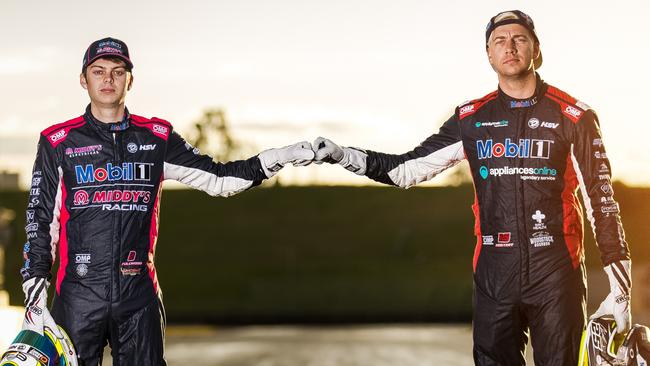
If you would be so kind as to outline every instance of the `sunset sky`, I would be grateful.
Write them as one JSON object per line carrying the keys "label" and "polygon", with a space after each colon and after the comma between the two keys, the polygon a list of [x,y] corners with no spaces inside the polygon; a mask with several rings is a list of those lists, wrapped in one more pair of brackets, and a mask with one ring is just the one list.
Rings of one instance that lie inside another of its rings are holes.
{"label": "sunset sky", "polygon": [[[615,179],[634,185],[650,185],[650,155],[646,150],[650,127],[642,107],[649,98],[650,76],[646,69],[650,54],[647,1],[463,1],[328,0],[222,1],[117,1],[107,2],[73,1],[43,2],[4,0],[0,3],[0,30],[3,35],[0,62],[1,97],[0,122],[0,170],[18,171],[26,185],[34,156],[38,132],[50,125],[81,115],[89,99],[77,82],[83,54],[90,42],[110,35],[128,43],[134,65],[134,86],[126,101],[132,113],[169,119],[182,134],[206,107],[225,108],[236,138],[260,150],[324,136],[346,145],[393,153],[406,152],[435,131],[460,102],[485,95],[496,88],[496,77],[485,57],[484,30],[488,19],[501,10],[522,9],[534,18],[544,57],[541,77],[593,107],[598,112]],[[332,165],[284,169],[279,178],[286,184],[365,184],[370,181]]]}

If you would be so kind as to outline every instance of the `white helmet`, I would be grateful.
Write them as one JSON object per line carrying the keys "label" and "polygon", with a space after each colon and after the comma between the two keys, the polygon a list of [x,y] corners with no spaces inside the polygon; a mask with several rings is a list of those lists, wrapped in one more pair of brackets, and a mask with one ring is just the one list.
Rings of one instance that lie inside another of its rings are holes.
{"label": "white helmet", "polygon": [[77,366],[77,356],[73,345],[65,331],[60,327],[55,331],[46,326],[44,326],[44,336],[31,330],[21,330],[0,360],[0,366]]}
{"label": "white helmet", "polygon": [[610,317],[604,316],[590,320],[583,334],[580,350],[579,366],[648,366],[648,361],[650,361],[650,328],[635,324],[627,334],[616,334],[616,321]]}

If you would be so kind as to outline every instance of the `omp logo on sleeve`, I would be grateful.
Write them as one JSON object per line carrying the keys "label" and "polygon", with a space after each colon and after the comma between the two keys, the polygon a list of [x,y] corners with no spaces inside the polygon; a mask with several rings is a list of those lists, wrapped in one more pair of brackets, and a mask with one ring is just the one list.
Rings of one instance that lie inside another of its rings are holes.
{"label": "omp logo on sleeve", "polygon": [[79,165],[75,166],[75,171],[77,183],[80,184],[109,181],[149,181],[151,173],[151,163],[124,163],[121,165],[114,165],[111,163],[107,163],[105,169],[104,167],[96,168],[91,164],[83,166]]}
{"label": "omp logo on sleeve", "polygon": [[67,131],[64,129],[62,129],[54,133],[49,136],[50,141],[54,143],[60,140],[66,136],[67,135]]}

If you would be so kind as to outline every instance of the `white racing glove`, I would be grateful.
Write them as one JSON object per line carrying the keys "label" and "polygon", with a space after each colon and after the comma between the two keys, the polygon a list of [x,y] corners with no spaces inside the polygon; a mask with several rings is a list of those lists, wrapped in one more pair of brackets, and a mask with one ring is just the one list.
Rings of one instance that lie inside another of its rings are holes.
{"label": "white racing glove", "polygon": [[617,333],[623,333],[629,331],[631,324],[631,311],[630,307],[631,297],[631,260],[623,260],[612,263],[604,268],[609,280],[610,286],[610,293],[601,304],[598,309],[589,319],[597,318],[606,315],[612,315],[616,321]]}
{"label": "white racing glove", "polygon": [[43,335],[43,330],[45,323],[45,318],[50,315],[47,309],[47,291],[49,284],[45,278],[39,277],[33,277],[24,282],[22,285],[25,296],[25,303],[24,303],[26,310],[22,329],[31,330]]}
{"label": "white racing glove", "polygon": [[319,136],[312,145],[315,153],[314,162],[318,164],[325,162],[332,164],[340,164],[346,169],[359,175],[364,175],[366,171],[366,163],[367,153],[364,151],[359,149],[339,146],[330,140]]}
{"label": "white racing glove", "polygon": [[287,164],[290,163],[295,166],[305,166],[310,164],[314,157],[314,153],[309,142],[304,141],[281,148],[271,149],[260,152],[258,156],[265,174],[268,178],[272,177]]}
{"label": "white racing glove", "polygon": [[47,290],[49,286],[49,282],[44,278],[40,277],[34,277],[26,281],[22,285],[25,296],[25,305],[26,309],[22,329],[34,331],[43,336],[45,327],[49,328],[52,334],[57,337],[64,353],[67,355],[68,365],[73,366],[78,366],[77,355],[75,349],[68,337],[63,334],[52,317],[47,307]]}

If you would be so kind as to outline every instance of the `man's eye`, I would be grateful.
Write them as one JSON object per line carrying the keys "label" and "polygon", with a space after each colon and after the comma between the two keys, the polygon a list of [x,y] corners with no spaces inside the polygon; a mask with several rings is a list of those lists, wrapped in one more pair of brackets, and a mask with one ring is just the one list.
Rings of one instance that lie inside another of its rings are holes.
{"label": "man's eye", "polygon": [[125,75],[123,74],[126,72],[122,71],[116,71],[115,70],[114,75],[119,76]]}
{"label": "man's eye", "polygon": [[95,75],[99,75],[98,76],[103,74],[103,71],[99,70],[97,70],[93,71],[94,76]]}

